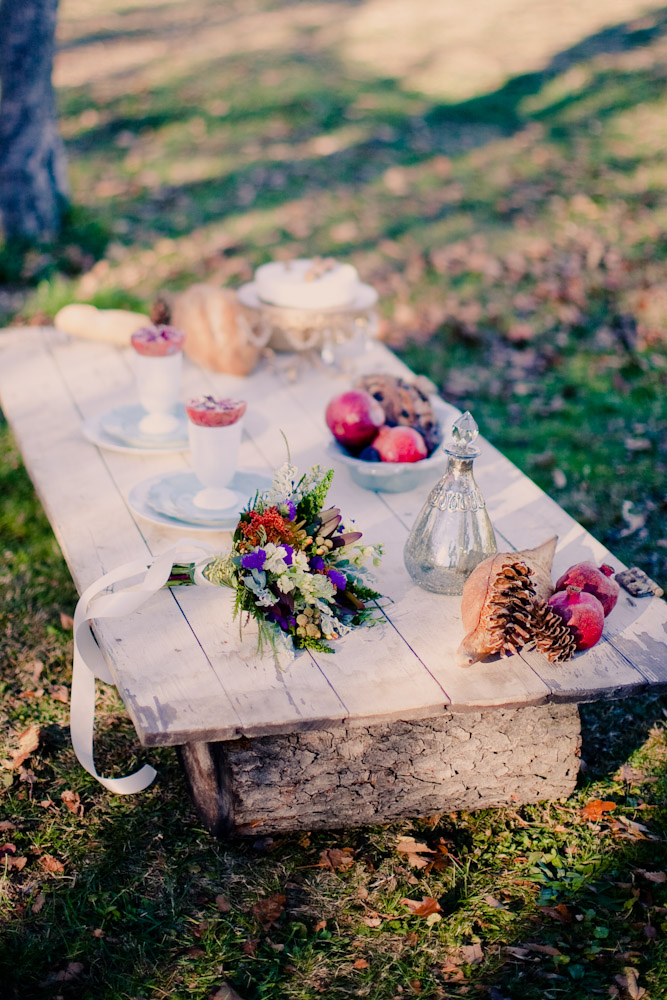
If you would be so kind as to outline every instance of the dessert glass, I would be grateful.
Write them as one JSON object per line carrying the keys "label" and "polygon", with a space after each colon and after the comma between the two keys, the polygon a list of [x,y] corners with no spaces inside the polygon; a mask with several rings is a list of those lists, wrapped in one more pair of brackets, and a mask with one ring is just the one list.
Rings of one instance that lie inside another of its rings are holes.
{"label": "dessert glass", "polygon": [[195,474],[203,488],[194,495],[193,502],[199,508],[210,510],[227,509],[237,500],[237,493],[227,488],[236,471],[244,416],[246,408],[245,401],[218,398],[205,395],[186,401],[186,408],[191,456]]}
{"label": "dessert glass", "polygon": [[173,411],[179,395],[182,364],[182,348],[186,335],[181,331],[169,326],[155,326],[138,329],[130,338],[134,351],[134,371],[140,402],[146,413],[139,423],[139,430],[145,435],[154,436],[172,434],[179,426],[179,422]]}

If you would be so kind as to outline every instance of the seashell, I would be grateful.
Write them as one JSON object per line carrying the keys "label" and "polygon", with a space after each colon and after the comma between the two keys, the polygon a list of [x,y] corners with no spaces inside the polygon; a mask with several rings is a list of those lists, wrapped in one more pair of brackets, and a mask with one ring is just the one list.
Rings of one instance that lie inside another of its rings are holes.
{"label": "seashell", "polygon": [[469,665],[497,653],[507,655],[524,645],[529,637],[531,611],[536,601],[547,601],[555,589],[550,574],[558,536],[554,536],[537,547],[516,552],[498,553],[487,558],[477,566],[465,583],[462,598],[462,621],[466,634],[458,650],[462,665]]}

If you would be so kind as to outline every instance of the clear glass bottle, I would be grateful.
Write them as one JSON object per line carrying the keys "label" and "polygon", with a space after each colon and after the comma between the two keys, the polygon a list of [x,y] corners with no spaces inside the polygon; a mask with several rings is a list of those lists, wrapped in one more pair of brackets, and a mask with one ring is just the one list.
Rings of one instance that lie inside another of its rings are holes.
{"label": "clear glass bottle", "polygon": [[487,513],[484,499],[474,479],[472,468],[474,459],[481,451],[473,443],[478,435],[478,427],[471,414],[467,411],[453,423],[452,442],[442,446],[449,456],[448,470],[429,495],[409,534],[404,551],[405,566],[413,580],[424,589],[448,595],[462,594],[465,581],[472,571],[483,559],[497,551],[495,534]]}

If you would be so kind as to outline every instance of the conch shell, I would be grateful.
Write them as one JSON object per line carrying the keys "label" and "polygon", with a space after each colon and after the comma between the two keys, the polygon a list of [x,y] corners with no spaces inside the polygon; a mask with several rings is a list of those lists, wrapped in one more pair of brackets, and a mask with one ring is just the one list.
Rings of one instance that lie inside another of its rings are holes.
{"label": "conch shell", "polygon": [[537,547],[516,552],[498,553],[487,558],[477,566],[465,583],[462,598],[462,621],[466,634],[458,650],[462,665],[470,665],[495,653],[509,654],[530,640],[530,618],[534,603],[547,601],[555,589],[550,574],[558,536],[554,536]]}

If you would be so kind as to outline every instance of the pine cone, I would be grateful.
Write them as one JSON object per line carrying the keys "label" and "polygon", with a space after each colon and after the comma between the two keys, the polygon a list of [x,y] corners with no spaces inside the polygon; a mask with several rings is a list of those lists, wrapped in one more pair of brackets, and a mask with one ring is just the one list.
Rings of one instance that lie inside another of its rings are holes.
{"label": "pine cone", "polygon": [[552,610],[545,601],[536,602],[532,610],[532,629],[535,648],[552,662],[564,662],[572,658],[576,649],[576,639],[574,631],[565,623],[562,617]]}
{"label": "pine cone", "polygon": [[162,298],[157,298],[151,308],[150,315],[151,322],[155,325],[170,325],[171,319],[171,309],[166,300]]}
{"label": "pine cone", "polygon": [[532,572],[526,564],[518,560],[504,567],[494,580],[493,591],[488,600],[485,612],[487,637],[492,648],[490,652],[496,652],[503,656],[511,655],[531,640],[531,615],[535,597],[535,589],[531,579]]}
{"label": "pine cone", "polygon": [[402,425],[412,427],[421,433],[424,438],[429,454],[441,443],[442,433],[427,394],[415,384],[410,384],[401,378],[386,374],[377,374],[360,377],[355,383],[355,388],[362,389],[374,397],[381,405],[385,413],[386,423],[390,426]]}

